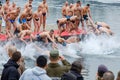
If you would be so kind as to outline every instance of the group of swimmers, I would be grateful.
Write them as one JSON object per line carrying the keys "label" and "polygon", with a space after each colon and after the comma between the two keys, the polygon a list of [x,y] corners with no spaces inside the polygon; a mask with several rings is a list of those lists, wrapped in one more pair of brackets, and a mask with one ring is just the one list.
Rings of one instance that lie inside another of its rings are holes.
{"label": "group of swimmers", "polygon": [[[69,5],[68,1],[66,1],[63,6],[62,9],[62,18],[57,20],[58,30],[59,28],[59,34],[60,34],[64,31],[72,32],[73,31],[79,31],[78,28],[81,22],[82,30],[83,30],[87,32],[88,33],[92,31],[94,33],[98,35],[102,33],[108,33],[106,34],[111,35],[113,34],[111,30],[110,29],[109,25],[104,22],[98,22],[94,23],[92,19],[90,8],[90,4],[86,4],[88,5],[82,7],[82,5],[81,1],[77,1],[77,2],[73,4],[71,2]],[[86,22],[87,29],[85,28],[85,24]]]}
{"label": "group of swimmers", "polygon": [[[49,41],[53,43],[54,47],[56,46],[56,41],[63,44],[64,43],[69,43],[76,42],[80,41],[80,38],[77,36],[73,36],[69,38],[66,40],[58,35],[57,38],[54,34],[54,30],[46,31],[45,32],[46,26],[46,17],[48,13],[48,6],[46,0],[43,0],[39,5],[36,11],[34,12],[32,12],[32,4],[33,0],[28,0],[28,1],[25,5],[23,11],[21,11],[21,7],[18,7],[14,1],[11,5],[10,2],[10,0],[6,0],[6,1],[4,5],[0,4],[0,32],[2,31],[1,26],[2,19],[4,19],[6,26],[5,31],[8,38],[12,38],[17,37],[22,41],[27,44],[26,40],[23,38],[27,35],[31,37],[29,38],[31,42],[35,40],[38,41],[43,41],[46,43],[50,42]],[[85,20],[87,27],[87,32],[91,31],[95,33],[95,34],[99,34],[103,32],[108,33],[106,34],[111,35],[113,34],[111,30],[110,29],[109,25],[103,22],[96,22],[96,24],[94,24],[94,23],[91,16],[90,9],[90,4],[85,5],[87,6],[81,7],[82,3],[79,1],[78,1],[74,4],[70,3],[72,4],[69,5],[68,1],[66,1],[62,8],[62,18],[57,20],[57,22],[59,33],[60,34],[64,31],[70,32],[73,31],[78,31],[80,23],[82,24],[82,30],[84,30],[86,31],[84,23]],[[34,26],[34,33],[36,34],[33,34],[32,30],[32,26],[31,24],[33,20]],[[40,28],[42,24],[43,26],[43,32],[40,32]],[[19,24],[17,24],[17,21],[19,21]],[[12,28],[13,25],[13,30]]]}
{"label": "group of swimmers", "polygon": [[[33,38],[32,34],[31,36],[32,32],[32,26],[31,24],[33,19],[34,27],[34,33],[39,33],[35,36],[41,35],[42,37],[46,37],[50,39],[53,43],[53,41],[50,36],[49,34],[50,33],[46,31],[39,35],[41,25],[43,24],[43,31],[45,31],[46,23],[46,18],[48,11],[48,6],[46,2],[46,0],[43,0],[39,5],[37,10],[33,13],[32,10],[32,4],[33,0],[28,0],[28,1],[25,5],[23,11],[21,11],[21,7],[18,7],[14,1],[11,5],[10,2],[10,0],[6,0],[5,4],[2,7],[2,4],[0,4],[0,17],[1,23],[3,18],[4,19],[6,26],[5,31],[8,37],[11,38],[16,37],[14,36],[21,38],[19,39],[26,43],[26,41],[24,39],[25,36],[27,35]],[[0,22],[0,32],[2,31],[1,26],[2,22],[1,24]],[[19,24],[17,24],[17,21],[19,21]],[[11,28],[13,25],[13,29]]]}

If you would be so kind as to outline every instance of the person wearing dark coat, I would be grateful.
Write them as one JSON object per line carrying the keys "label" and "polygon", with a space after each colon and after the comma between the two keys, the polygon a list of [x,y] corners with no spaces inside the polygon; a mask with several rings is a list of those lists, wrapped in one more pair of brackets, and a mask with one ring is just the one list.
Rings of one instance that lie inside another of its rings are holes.
{"label": "person wearing dark coat", "polygon": [[82,65],[80,61],[75,61],[72,63],[71,70],[70,68],[69,72],[63,74],[61,78],[61,80],[84,80],[83,76],[81,75]]}
{"label": "person wearing dark coat", "polygon": [[19,68],[18,62],[19,63],[21,57],[21,53],[17,51],[15,53],[14,52],[12,56],[4,66],[4,68],[2,72],[1,79],[2,80],[19,80],[20,76],[20,75],[17,69]]}

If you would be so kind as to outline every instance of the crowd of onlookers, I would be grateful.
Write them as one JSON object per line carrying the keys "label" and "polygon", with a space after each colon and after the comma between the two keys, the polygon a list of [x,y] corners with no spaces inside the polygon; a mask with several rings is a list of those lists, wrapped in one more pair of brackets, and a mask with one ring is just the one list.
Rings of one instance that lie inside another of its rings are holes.
{"label": "crowd of onlookers", "polygon": [[[82,74],[81,73],[83,69],[83,65],[81,60],[76,60],[71,63],[73,64],[71,64],[66,60],[64,56],[61,56],[58,50],[56,49],[50,51],[49,54],[43,54],[37,57],[36,60],[36,65],[32,68],[26,69],[25,66],[24,58],[21,53],[22,52],[18,51],[16,47],[12,45],[8,46],[6,48],[9,58],[9,60],[4,64],[4,68],[1,75],[1,80],[84,80],[84,78]],[[99,64],[97,73],[96,78],[96,80],[115,80],[115,77],[112,71],[111,71],[104,65],[100,65]],[[120,80],[120,72],[118,72],[118,76],[117,76],[116,80]],[[61,65],[59,62],[60,60],[62,63]]]}

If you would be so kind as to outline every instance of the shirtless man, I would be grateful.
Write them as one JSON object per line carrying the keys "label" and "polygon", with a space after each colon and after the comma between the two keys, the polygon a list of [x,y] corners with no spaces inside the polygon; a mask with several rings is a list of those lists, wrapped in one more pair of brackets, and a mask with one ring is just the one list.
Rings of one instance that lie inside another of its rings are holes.
{"label": "shirtless man", "polygon": [[32,7],[32,4],[33,0],[29,0],[25,5],[24,9],[28,8],[31,4]]}
{"label": "shirtless man", "polygon": [[[25,30],[21,31],[18,35],[19,36],[21,41],[22,41],[26,44],[28,44],[24,39],[25,36],[30,36],[31,37],[32,33],[32,31],[30,30]],[[30,41],[32,41],[32,39],[30,37]]]}
{"label": "shirtless man", "polygon": [[8,37],[9,38],[10,38],[14,37],[13,33],[11,31],[11,25],[13,25],[13,32],[14,32],[17,26],[16,20],[20,12],[20,9],[22,8],[18,7],[17,8],[17,9],[10,12],[7,12],[9,13],[5,16],[8,17],[9,24],[8,25],[7,27],[6,25],[6,33]]}
{"label": "shirtless man", "polygon": [[[74,15],[74,8],[73,4],[70,4],[70,6],[66,8],[66,18],[69,19]],[[69,33],[70,29],[71,24],[72,26],[71,22],[68,21],[66,25],[66,31],[68,31]]]}
{"label": "shirtless man", "polygon": [[22,24],[19,24],[16,28],[14,32],[15,37],[20,37],[19,34],[21,32],[25,30],[30,30],[30,29],[29,25],[25,23],[20,23]]}
{"label": "shirtless man", "polygon": [[[79,36],[71,36],[71,37],[69,37],[68,39],[65,40],[64,38],[58,37],[56,39],[57,42],[61,43],[63,46],[66,46],[67,44],[70,44],[70,43],[77,43],[77,42],[80,42],[81,40]],[[66,43],[67,43],[67,44]]]}
{"label": "shirtless man", "polygon": [[10,7],[9,8],[10,13],[12,10],[16,10],[17,8],[16,4],[15,3],[14,1]]}
{"label": "shirtless man", "polygon": [[98,34],[102,33],[106,33],[108,35],[113,35],[113,33],[110,29],[109,25],[103,22],[98,22],[94,23],[91,18],[88,18],[90,22],[92,27],[94,28],[96,33]]}
{"label": "shirtless man", "polygon": [[14,32],[17,26],[16,20],[19,15],[21,8],[19,7],[18,6],[16,10],[12,10],[11,12],[8,12],[7,16],[10,23],[10,24],[7,30],[10,30],[11,28],[11,24],[12,24],[14,28],[13,30]]}
{"label": "shirtless man", "polygon": [[55,37],[54,34],[54,30],[50,30],[50,31],[40,33],[34,36],[32,36],[33,41],[34,40],[41,41],[45,41],[45,42],[47,45],[50,40],[53,44],[53,45],[51,46],[56,47],[56,45],[54,37]]}
{"label": "shirtless man", "polygon": [[18,33],[18,36],[22,42],[23,41],[26,45],[27,43],[24,39],[25,36],[30,36],[30,41],[32,41],[31,35],[32,37],[32,31],[30,30],[30,26],[28,24],[24,23],[23,23],[19,25],[20,31],[20,33]]}
{"label": "shirtless man", "polygon": [[46,25],[46,16],[48,13],[48,6],[46,2],[46,0],[43,0],[41,4],[39,5],[42,6],[42,10],[43,20],[42,19],[43,23],[43,31],[45,31]]}
{"label": "shirtless man", "polygon": [[71,3],[69,7],[66,8],[66,16],[73,16],[74,14],[74,5]]}
{"label": "shirtless man", "polygon": [[67,13],[66,9],[69,7],[68,2],[67,0],[62,8],[62,12],[61,10],[63,18],[66,17]]}
{"label": "shirtless man", "polygon": [[9,0],[6,0],[6,2],[3,6],[4,13],[3,11],[4,15],[4,19],[6,23],[6,30],[7,30],[10,24],[9,20],[8,19],[7,15],[9,11],[10,4]]}
{"label": "shirtless man", "polygon": [[35,11],[35,13],[33,15],[33,20],[35,28],[34,29],[35,34],[36,33],[40,32],[40,28],[42,23],[42,6],[39,6],[37,11]]}
{"label": "shirtless man", "polygon": [[27,24],[26,17],[27,14],[23,12],[20,14],[19,21],[20,24],[25,23]]}
{"label": "shirtless man", "polygon": [[[65,32],[65,30],[69,32],[74,29],[76,28],[75,25],[75,21],[76,21],[78,17],[77,16],[73,16],[69,18],[62,18],[57,20],[58,29],[59,31],[58,30],[59,36],[64,30]],[[65,24],[70,23],[68,25],[69,26],[69,30],[66,30],[66,27],[67,25]]]}
{"label": "shirtless man", "polygon": [[[27,22],[27,18],[28,19],[31,21],[30,19],[32,15],[31,14],[31,8],[29,7],[27,8],[20,14],[19,21],[20,24],[23,23],[29,24]],[[30,24],[29,25],[31,28]]]}
{"label": "shirtless man", "polygon": [[[4,14],[5,16],[9,11],[9,9],[10,5],[9,0],[6,0],[6,2],[3,6]],[[5,17],[5,19],[6,19],[6,18]]]}
{"label": "shirtless man", "polygon": [[83,17],[86,22],[87,26],[88,24],[88,18],[89,16],[92,20],[90,9],[90,4],[88,4],[84,7],[83,8]]}
{"label": "shirtless man", "polygon": [[0,4],[0,33],[1,33],[2,21],[3,15],[4,17],[2,6],[2,4]]}
{"label": "shirtless man", "polygon": [[81,2],[79,1],[77,1],[75,5],[74,3],[74,16],[77,16],[78,17],[76,21],[75,22],[76,26],[75,24],[76,28],[77,31],[78,29],[80,22],[82,23],[82,28],[84,31],[84,26],[83,17],[81,5]]}
{"label": "shirtless man", "polygon": [[76,25],[75,21],[79,18],[76,16],[72,16],[70,19],[69,23],[68,27],[69,25],[69,30],[68,28],[69,32],[77,31],[76,30]]}
{"label": "shirtless man", "polygon": [[27,23],[31,28],[32,19],[33,15],[32,10],[32,6],[30,4],[29,7],[27,7],[24,11],[26,14],[26,19]]}
{"label": "shirtless man", "polygon": [[62,18],[57,20],[58,30],[59,35],[64,31],[66,30],[66,26],[67,18]]}

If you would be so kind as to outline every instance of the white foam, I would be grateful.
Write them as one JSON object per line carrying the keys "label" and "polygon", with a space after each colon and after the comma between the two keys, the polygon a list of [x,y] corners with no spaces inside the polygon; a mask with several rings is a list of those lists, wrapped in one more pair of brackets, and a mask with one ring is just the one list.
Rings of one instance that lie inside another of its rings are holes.
{"label": "white foam", "polygon": [[101,55],[106,54],[104,55],[114,53],[119,47],[120,49],[120,45],[119,40],[116,36],[114,37],[109,37],[102,35],[103,36],[95,37],[97,36],[92,36],[84,42],[82,44],[81,42],[82,48],[82,53],[90,54],[94,54]]}
{"label": "white foam", "polygon": [[105,3],[120,3],[120,0],[86,0],[89,1],[95,1]]}

